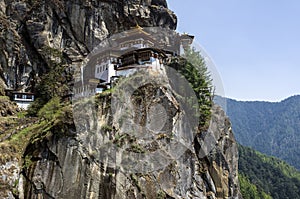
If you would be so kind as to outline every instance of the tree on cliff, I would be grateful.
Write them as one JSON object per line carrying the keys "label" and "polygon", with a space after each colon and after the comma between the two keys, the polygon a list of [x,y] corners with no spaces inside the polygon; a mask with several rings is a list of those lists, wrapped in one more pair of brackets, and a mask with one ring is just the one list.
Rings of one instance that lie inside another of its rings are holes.
{"label": "tree on cliff", "polygon": [[173,58],[169,66],[173,68],[179,72],[190,84],[196,95],[198,100],[199,111],[200,121],[200,125],[201,129],[205,129],[208,127],[210,119],[212,103],[213,93],[213,89],[212,80],[203,57],[201,56],[200,52],[193,48],[186,48],[185,51],[184,57]]}

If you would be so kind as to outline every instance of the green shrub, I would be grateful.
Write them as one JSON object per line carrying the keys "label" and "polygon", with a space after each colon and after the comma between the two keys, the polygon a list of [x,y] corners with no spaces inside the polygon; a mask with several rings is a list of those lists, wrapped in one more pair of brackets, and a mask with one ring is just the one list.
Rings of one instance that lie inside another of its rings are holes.
{"label": "green shrub", "polygon": [[48,121],[49,121],[60,116],[62,114],[61,112],[61,108],[62,106],[60,102],[60,98],[58,97],[54,97],[38,111],[38,117],[39,117]]}
{"label": "green shrub", "polygon": [[27,115],[33,117],[37,116],[37,115],[39,111],[39,110],[47,103],[40,98],[36,98],[34,102],[30,104],[27,111]]}
{"label": "green shrub", "polygon": [[[177,79],[177,81],[185,82],[181,79],[187,80],[190,84],[198,100],[200,123],[200,127],[205,130],[208,127],[211,115],[211,111],[213,95],[213,89],[212,80],[207,68],[206,64],[203,58],[199,52],[192,48],[190,49],[186,49],[184,57],[173,58],[169,66],[178,71],[182,76]],[[179,88],[177,89],[185,92],[185,88]],[[193,99],[186,99],[187,103],[188,102]],[[193,102],[190,103],[192,106]],[[184,97],[184,92],[183,95]]]}

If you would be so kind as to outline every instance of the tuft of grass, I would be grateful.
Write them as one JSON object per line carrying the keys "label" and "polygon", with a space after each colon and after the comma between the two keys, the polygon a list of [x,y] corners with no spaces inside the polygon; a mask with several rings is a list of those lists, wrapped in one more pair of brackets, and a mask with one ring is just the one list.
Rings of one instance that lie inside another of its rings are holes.
{"label": "tuft of grass", "polygon": [[166,197],[166,193],[162,190],[161,190],[157,193],[157,197],[155,198],[160,199],[165,199]]}
{"label": "tuft of grass", "polygon": [[40,133],[38,132],[42,132],[49,124],[47,122],[43,121],[39,122],[41,123],[38,123],[31,125],[26,128],[23,129],[19,132],[15,134],[8,140],[8,144],[9,144],[15,147],[19,158],[20,157],[23,152],[27,144],[34,135]]}
{"label": "tuft of grass", "polygon": [[101,125],[101,130],[105,132],[112,132],[113,131],[113,127],[106,124],[102,126]]}
{"label": "tuft of grass", "polygon": [[130,174],[130,178],[132,182],[133,185],[135,185],[139,192],[142,192],[142,188],[139,182],[138,178],[139,177],[134,174]]}
{"label": "tuft of grass", "polygon": [[130,149],[132,152],[139,153],[145,153],[146,152],[144,148],[140,145],[136,143],[135,143],[131,145]]}

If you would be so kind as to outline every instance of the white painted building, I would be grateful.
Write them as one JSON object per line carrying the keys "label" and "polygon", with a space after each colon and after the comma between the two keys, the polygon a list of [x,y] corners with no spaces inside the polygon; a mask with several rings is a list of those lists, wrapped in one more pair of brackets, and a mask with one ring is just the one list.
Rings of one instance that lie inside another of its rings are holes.
{"label": "white painted building", "polygon": [[117,62],[117,57],[112,55],[110,57],[110,55],[106,57],[101,59],[101,62],[96,64],[95,67],[95,78],[100,80],[104,82],[111,82],[111,78],[112,76],[116,76],[116,72],[114,68],[114,66]]}
{"label": "white painted building", "polygon": [[19,107],[23,109],[27,110],[29,106],[34,100],[34,95],[33,93],[21,92],[11,92],[10,97],[12,101],[16,102]]}
{"label": "white painted building", "polygon": [[101,93],[104,90],[112,86],[112,79],[116,79],[118,76],[122,76],[126,77],[141,69],[162,69],[164,61],[169,57],[176,56],[176,53],[180,51],[180,47],[185,48],[190,45],[194,37],[186,34],[185,34],[178,37],[178,43],[170,51],[166,45],[167,50],[161,49],[161,40],[157,41],[151,34],[145,31],[140,27],[135,27],[128,31],[127,31],[121,36],[117,38],[113,38],[114,46],[94,54],[90,57],[87,65],[85,66],[81,80],[75,83],[74,96],[77,97],[84,97],[93,95],[97,93]]}

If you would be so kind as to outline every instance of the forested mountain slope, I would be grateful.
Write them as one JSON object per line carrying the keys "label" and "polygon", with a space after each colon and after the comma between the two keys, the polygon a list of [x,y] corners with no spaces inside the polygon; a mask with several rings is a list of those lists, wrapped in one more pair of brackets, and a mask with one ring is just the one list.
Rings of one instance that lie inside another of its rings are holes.
{"label": "forested mountain slope", "polygon": [[290,166],[286,163],[274,157],[269,157],[249,148],[239,145],[239,175],[241,191],[244,199],[270,198],[270,196],[274,199],[293,199],[300,198],[300,173],[294,168]]}
{"label": "forested mountain slope", "polygon": [[[265,102],[260,102],[256,101],[252,102],[243,102],[230,99],[226,99],[227,108],[227,114],[231,120],[234,132],[237,140],[240,144],[251,147],[263,153],[277,157],[284,160],[298,169],[300,169],[300,96],[294,96],[277,103]],[[216,97],[215,102],[224,102],[223,98]],[[224,107],[224,103],[220,104]]]}

